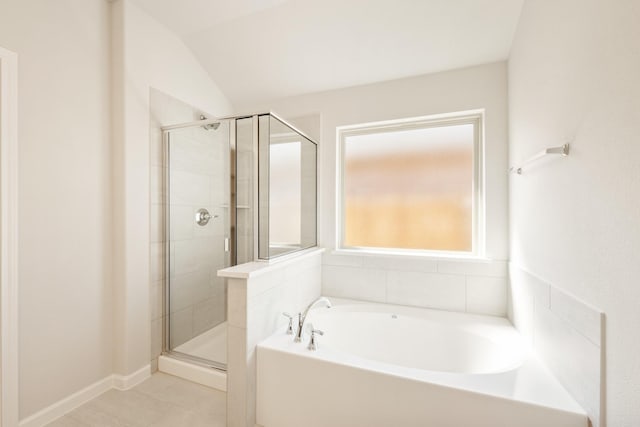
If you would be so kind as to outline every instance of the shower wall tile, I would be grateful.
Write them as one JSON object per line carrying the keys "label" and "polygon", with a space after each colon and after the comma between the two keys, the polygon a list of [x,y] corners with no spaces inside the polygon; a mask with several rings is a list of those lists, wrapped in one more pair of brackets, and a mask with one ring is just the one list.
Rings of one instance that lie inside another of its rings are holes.
{"label": "shower wall tile", "polygon": [[171,199],[170,203],[173,205],[186,205],[190,206],[199,205],[210,205],[212,201],[210,190],[211,178],[207,175],[181,171],[172,171],[170,178],[170,189]]}
{"label": "shower wall tile", "polygon": [[[225,182],[221,182],[220,176],[209,176],[209,193],[211,202],[210,203],[216,206],[222,205],[226,202],[225,197],[226,191],[225,191],[228,187]],[[213,170],[219,171],[222,169],[222,165]]]}
{"label": "shower wall tile", "polygon": [[[211,175],[213,171],[219,171],[222,167],[223,160],[219,152],[216,148],[211,138],[202,139],[200,138],[191,138],[182,134],[178,144],[172,144],[170,155],[171,157],[171,167],[172,171],[183,171],[196,174]],[[206,138],[214,135],[212,133],[205,133]]]}
{"label": "shower wall tile", "polygon": [[322,279],[322,291],[324,295],[368,301],[389,303],[505,317],[507,310],[506,296],[507,288],[505,261],[473,260],[458,260],[403,256],[363,254],[334,251],[323,254]]}
{"label": "shower wall tile", "polygon": [[171,282],[170,312],[173,313],[195,305],[199,302],[208,298],[210,294],[209,277],[209,271],[205,269],[201,269],[193,272],[175,276]]}
{"label": "shower wall tile", "polygon": [[221,322],[225,320],[225,301],[217,298],[210,298],[198,301],[194,306],[193,313],[193,321],[194,335],[196,336],[212,328]]}
{"label": "shower wall tile", "polygon": [[151,176],[150,179],[150,200],[151,204],[166,204],[164,184],[165,168],[162,166],[151,166],[150,171]]}
{"label": "shower wall tile", "polygon": [[194,336],[193,331],[193,307],[191,306],[180,311],[178,311],[169,315],[170,321],[170,331],[171,341],[170,345],[174,348],[190,340]]}
{"label": "shower wall tile", "polygon": [[217,276],[217,270],[213,271],[210,271],[209,288],[210,295],[213,296],[226,295],[226,290],[227,290],[226,286],[225,279]]}
{"label": "shower wall tile", "polygon": [[193,239],[193,227],[195,215],[194,210],[191,206],[171,205],[169,210],[170,230],[170,241]]}
{"label": "shower wall tile", "polygon": [[175,265],[172,272],[175,276],[210,268],[210,260],[215,259],[214,257],[223,255],[223,250],[217,247],[217,240],[209,238],[202,238],[198,239],[182,240],[172,242],[172,254],[175,260]]}
{"label": "shower wall tile", "polygon": [[162,280],[153,282],[151,284],[150,307],[150,317],[152,321],[161,318],[163,315],[163,301],[164,303],[163,294],[163,282]]}
{"label": "shower wall tile", "polygon": [[165,274],[164,254],[165,250],[164,243],[158,242],[154,242],[150,244],[150,277],[151,283],[159,281],[165,278]]}
{"label": "shower wall tile", "polygon": [[249,206],[251,203],[252,192],[251,181],[248,179],[238,179],[236,184],[237,186],[237,204],[240,206]]}
{"label": "shower wall tile", "polygon": [[151,204],[150,209],[150,243],[159,243],[164,242],[165,237],[164,236],[165,232],[164,227],[164,215],[165,205],[155,204]]}

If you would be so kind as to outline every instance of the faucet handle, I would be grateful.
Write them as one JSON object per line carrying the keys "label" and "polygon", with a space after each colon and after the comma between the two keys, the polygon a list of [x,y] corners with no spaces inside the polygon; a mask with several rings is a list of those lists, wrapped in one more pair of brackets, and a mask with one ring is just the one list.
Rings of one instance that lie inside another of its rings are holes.
{"label": "faucet handle", "polygon": [[307,349],[311,351],[316,351],[318,347],[318,345],[316,341],[316,334],[323,335],[324,335],[324,332],[313,328],[313,325],[310,324],[311,337]]}
{"label": "faucet handle", "polygon": [[288,326],[286,332],[287,335],[293,335],[293,316],[285,312],[284,312],[281,314],[289,319],[289,321]]}
{"label": "faucet handle", "polygon": [[295,335],[294,342],[301,342],[302,340],[303,330],[303,326],[304,320],[301,312],[299,312],[298,315],[298,323],[297,330]]}

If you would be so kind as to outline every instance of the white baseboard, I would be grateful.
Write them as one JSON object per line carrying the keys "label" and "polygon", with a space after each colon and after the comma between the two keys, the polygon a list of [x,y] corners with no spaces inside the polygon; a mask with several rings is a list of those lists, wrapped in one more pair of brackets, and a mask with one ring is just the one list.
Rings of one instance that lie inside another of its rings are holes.
{"label": "white baseboard", "polygon": [[158,367],[159,371],[179,377],[212,388],[226,392],[227,388],[227,374],[213,369],[199,366],[166,356],[160,355],[158,361]]}
{"label": "white baseboard", "polygon": [[113,384],[112,375],[105,378],[85,388],[22,420],[18,423],[20,427],[41,427],[63,416],[67,413],[102,394],[112,388]]}
{"label": "white baseboard", "polygon": [[124,391],[130,389],[135,386],[147,379],[151,376],[151,365],[147,365],[132,374],[126,376],[114,374],[112,377],[113,379],[113,388]]}
{"label": "white baseboard", "polygon": [[150,365],[147,365],[132,374],[126,376],[113,374],[59,401],[24,419],[19,422],[19,427],[41,427],[61,417],[77,408],[87,402],[97,397],[110,389],[127,390],[140,383],[150,377]]}

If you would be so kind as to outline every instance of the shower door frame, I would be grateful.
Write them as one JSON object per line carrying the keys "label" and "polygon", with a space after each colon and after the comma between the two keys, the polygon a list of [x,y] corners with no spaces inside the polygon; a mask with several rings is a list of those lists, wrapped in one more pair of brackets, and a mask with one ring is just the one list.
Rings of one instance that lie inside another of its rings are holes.
{"label": "shower door frame", "polygon": [[162,354],[180,360],[225,372],[227,371],[227,365],[222,363],[170,349],[170,311],[169,284],[171,279],[169,258],[170,254],[170,206],[169,191],[170,185],[169,150],[169,133],[174,130],[183,129],[217,123],[224,121],[229,121],[229,167],[230,181],[229,214],[230,234],[229,243],[230,265],[236,265],[236,245],[234,236],[236,224],[236,187],[235,183],[236,167],[235,155],[236,145],[236,137],[235,118],[212,118],[204,120],[162,127],[162,137],[164,164],[164,186],[165,208],[163,213],[164,217],[164,232],[165,254],[163,258],[165,274],[163,298],[164,297],[163,307],[164,311]]}
{"label": "shower door frame", "polygon": [[19,423],[18,378],[18,124],[17,120],[18,94],[18,54],[0,47],[0,192],[1,196],[0,217],[0,376],[0,427],[17,427]]}

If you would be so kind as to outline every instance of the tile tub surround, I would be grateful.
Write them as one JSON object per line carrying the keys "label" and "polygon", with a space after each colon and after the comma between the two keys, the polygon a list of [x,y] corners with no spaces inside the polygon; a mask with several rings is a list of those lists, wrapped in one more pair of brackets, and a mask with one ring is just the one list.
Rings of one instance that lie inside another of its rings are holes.
{"label": "tile tub surround", "polygon": [[519,331],[529,339],[534,350],[574,398],[587,412],[593,427],[603,427],[605,423],[605,400],[603,395],[605,376],[604,360],[605,350],[605,314],[557,288],[510,262],[509,267],[510,280],[509,295],[509,318]]}
{"label": "tile tub surround", "polygon": [[323,249],[314,248],[282,259],[269,262],[253,262],[225,269],[218,272],[221,277],[226,277],[228,282],[228,342],[227,427],[254,427],[256,418],[256,344],[271,335],[279,329],[285,330],[288,322],[281,312],[298,313],[321,294],[321,260]]}
{"label": "tile tub surround", "polygon": [[491,260],[463,259],[364,254],[336,251],[323,253],[322,280],[322,294],[335,297],[439,309],[477,314],[484,314],[504,317],[507,313],[507,261]]}

